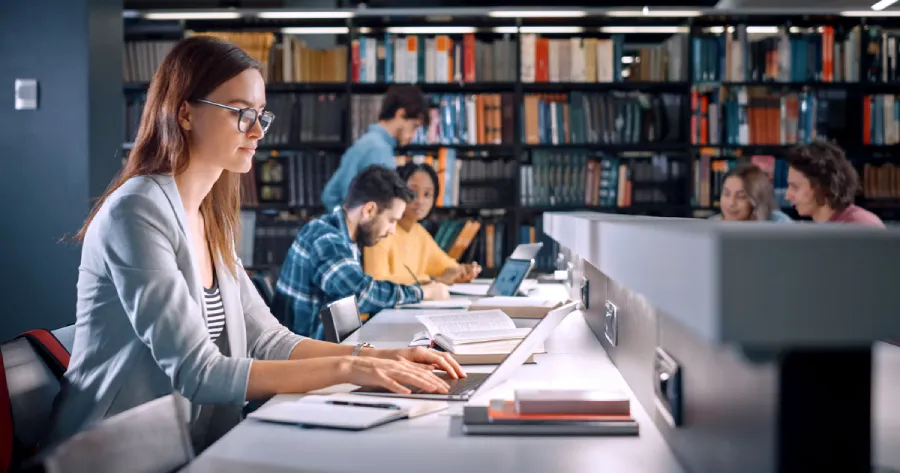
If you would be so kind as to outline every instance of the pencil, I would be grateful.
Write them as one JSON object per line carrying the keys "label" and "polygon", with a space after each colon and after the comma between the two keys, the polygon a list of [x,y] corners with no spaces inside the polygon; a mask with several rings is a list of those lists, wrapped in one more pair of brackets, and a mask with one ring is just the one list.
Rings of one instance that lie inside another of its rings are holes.
{"label": "pencil", "polygon": [[407,265],[403,264],[404,266],[412,277],[416,284],[421,286],[422,284],[422,282],[417,278],[415,274]]}

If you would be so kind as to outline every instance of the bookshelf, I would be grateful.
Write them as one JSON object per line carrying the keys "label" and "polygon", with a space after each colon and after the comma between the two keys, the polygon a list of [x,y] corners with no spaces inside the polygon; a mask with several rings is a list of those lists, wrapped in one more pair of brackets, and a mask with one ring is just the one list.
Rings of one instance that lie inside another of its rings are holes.
{"label": "bookshelf", "polygon": [[[517,242],[542,239],[540,213],[554,209],[685,217],[704,217],[715,213],[723,175],[736,161],[749,159],[771,168],[778,198],[783,202],[786,168],[780,159],[791,144],[825,136],[844,147],[863,180],[859,203],[892,220],[900,206],[896,145],[900,139],[900,105],[894,105],[900,47],[890,28],[898,25],[897,18],[816,11],[768,11],[763,14],[734,11],[692,11],[651,14],[584,9],[578,17],[554,18],[496,16],[486,9],[464,9],[335,10],[299,18],[273,18],[254,10],[229,9],[234,19],[155,21],[133,11],[126,21],[125,97],[129,140],[153,64],[165,54],[165,44],[191,33],[228,35],[268,64],[269,103],[279,120],[261,144],[247,211],[256,213],[256,225],[297,227],[322,209],[317,197],[343,151],[375,120],[381,95],[394,82],[415,82],[433,100],[432,126],[397,154],[454,168],[448,193],[433,214],[435,233],[443,220],[477,218],[494,226],[495,251],[471,250],[463,258],[477,260],[491,272]],[[537,266],[542,270],[554,270],[555,250],[547,248]],[[278,192],[266,187],[279,173],[292,177]]]}

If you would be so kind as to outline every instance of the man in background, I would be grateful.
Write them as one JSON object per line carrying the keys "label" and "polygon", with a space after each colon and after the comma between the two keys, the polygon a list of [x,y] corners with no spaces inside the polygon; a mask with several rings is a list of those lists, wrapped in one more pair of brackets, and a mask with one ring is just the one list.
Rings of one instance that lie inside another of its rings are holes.
{"label": "man in background", "polygon": [[301,229],[289,250],[276,285],[272,307],[274,315],[285,325],[298,334],[322,340],[324,332],[318,311],[328,303],[353,295],[357,297],[360,312],[373,314],[396,305],[422,301],[448,299],[449,287],[437,281],[422,285],[401,285],[386,281],[376,281],[362,270],[359,245],[372,246],[395,231],[397,221],[403,216],[406,206],[415,196],[395,171],[379,165],[371,165],[361,171],[353,178],[343,205],[309,222]]}
{"label": "man in background", "polygon": [[398,146],[405,146],[410,143],[419,127],[427,126],[428,114],[428,107],[425,97],[418,87],[411,85],[396,85],[389,88],[384,96],[377,122],[370,125],[367,132],[356,141],[343,155],[339,166],[324,188],[321,199],[327,212],[344,203],[351,180],[362,170],[372,165],[378,165],[391,169],[396,169],[395,151]]}

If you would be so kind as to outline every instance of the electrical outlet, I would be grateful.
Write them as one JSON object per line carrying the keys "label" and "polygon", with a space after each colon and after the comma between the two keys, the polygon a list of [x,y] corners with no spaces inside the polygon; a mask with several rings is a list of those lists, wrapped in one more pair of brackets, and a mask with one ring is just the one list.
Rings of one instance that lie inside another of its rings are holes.
{"label": "electrical outlet", "polygon": [[682,401],[683,379],[680,367],[676,360],[661,347],[657,347],[654,359],[654,403],[657,411],[671,427],[677,427],[682,425]]}
{"label": "electrical outlet", "polygon": [[604,332],[607,339],[612,346],[617,346],[617,306],[612,302],[606,299],[605,306],[605,325]]}
{"label": "electrical outlet", "polygon": [[38,108],[38,83],[36,79],[15,79],[14,87],[15,89],[15,110],[34,110]]}
{"label": "electrical outlet", "polygon": [[581,299],[584,306],[584,310],[588,310],[590,307],[589,294],[590,296],[589,285],[589,280],[586,278],[582,278],[581,285]]}

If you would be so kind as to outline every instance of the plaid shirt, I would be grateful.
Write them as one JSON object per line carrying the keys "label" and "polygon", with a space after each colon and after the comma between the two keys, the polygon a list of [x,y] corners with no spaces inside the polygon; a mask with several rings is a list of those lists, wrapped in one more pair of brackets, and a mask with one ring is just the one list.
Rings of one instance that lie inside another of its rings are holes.
{"label": "plaid shirt", "polygon": [[321,340],[323,336],[323,328],[318,314],[321,307],[336,300],[352,295],[356,295],[360,313],[373,313],[400,304],[416,302],[422,300],[422,289],[418,286],[405,286],[386,281],[377,281],[365,273],[360,263],[360,250],[350,239],[343,210],[339,207],[333,211],[308,222],[299,232],[288,252],[275,288],[273,309],[280,320],[298,334]]}

